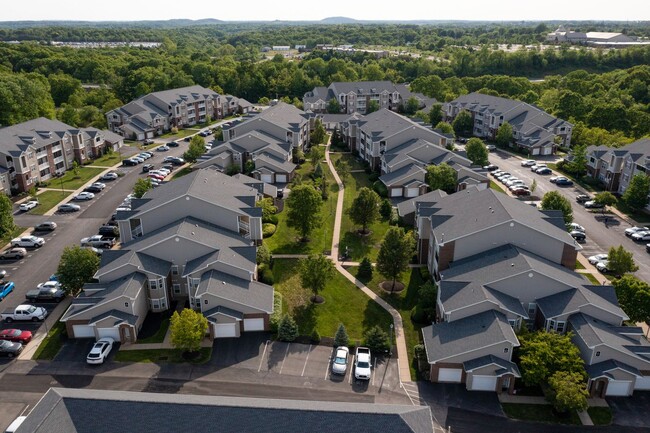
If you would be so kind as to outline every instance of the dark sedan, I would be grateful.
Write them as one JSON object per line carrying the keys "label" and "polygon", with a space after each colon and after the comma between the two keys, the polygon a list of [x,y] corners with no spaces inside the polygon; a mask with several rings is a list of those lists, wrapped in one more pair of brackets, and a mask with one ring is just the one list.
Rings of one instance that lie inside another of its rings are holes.
{"label": "dark sedan", "polygon": [[17,356],[21,353],[23,349],[23,345],[21,343],[17,343],[8,341],[0,341],[0,355],[6,356],[10,358]]}
{"label": "dark sedan", "polygon": [[568,179],[559,179],[556,181],[556,185],[559,186],[571,186],[575,183],[574,182]]}
{"label": "dark sedan", "polygon": [[576,241],[581,242],[586,240],[586,235],[584,232],[576,230],[574,230],[570,232],[570,234]]}
{"label": "dark sedan", "polygon": [[83,189],[84,192],[96,193],[100,193],[102,190],[102,188],[95,186],[91,185]]}

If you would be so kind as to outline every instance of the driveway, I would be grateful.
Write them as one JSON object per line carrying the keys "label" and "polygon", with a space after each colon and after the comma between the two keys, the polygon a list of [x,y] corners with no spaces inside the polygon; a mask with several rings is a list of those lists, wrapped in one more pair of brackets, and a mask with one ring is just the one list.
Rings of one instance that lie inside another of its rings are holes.
{"label": "driveway", "polygon": [[625,426],[642,427],[647,427],[650,423],[650,391],[640,392],[642,391],[635,391],[633,396],[629,398],[607,398],[607,402],[611,407],[613,414],[613,424]]}

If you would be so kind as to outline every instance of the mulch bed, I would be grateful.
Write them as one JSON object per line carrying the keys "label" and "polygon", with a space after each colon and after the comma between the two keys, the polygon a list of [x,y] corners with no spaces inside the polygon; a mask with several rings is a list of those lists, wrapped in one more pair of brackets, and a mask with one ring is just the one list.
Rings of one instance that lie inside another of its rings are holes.
{"label": "mulch bed", "polygon": [[403,283],[399,282],[395,282],[394,288],[391,290],[392,285],[392,281],[384,281],[379,284],[379,287],[383,290],[388,293],[396,294],[401,292],[404,290],[405,286]]}

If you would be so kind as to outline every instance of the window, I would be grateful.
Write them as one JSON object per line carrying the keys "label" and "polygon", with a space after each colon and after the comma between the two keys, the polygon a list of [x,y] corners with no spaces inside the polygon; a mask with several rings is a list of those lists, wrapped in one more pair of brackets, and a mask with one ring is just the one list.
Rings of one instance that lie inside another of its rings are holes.
{"label": "window", "polygon": [[563,321],[558,321],[556,327],[556,331],[559,333],[563,333],[565,329],[565,322]]}
{"label": "window", "polygon": [[149,282],[149,288],[152,289],[158,289],[157,280],[153,279],[150,279]]}
{"label": "window", "polygon": [[534,318],[534,317],[536,313],[536,303],[529,303],[528,306],[528,312],[529,318]]}
{"label": "window", "polygon": [[517,320],[515,319],[508,319],[508,321],[511,327],[515,328],[517,323]]}
{"label": "window", "polygon": [[176,294],[180,294],[181,292],[181,288],[180,284],[173,284],[173,293]]}
{"label": "window", "polygon": [[600,356],[600,351],[596,351],[595,356],[598,357]]}
{"label": "window", "polygon": [[129,307],[129,303],[127,302],[124,303],[125,307],[129,308],[127,307]]}
{"label": "window", "polygon": [[507,347],[505,348],[504,348],[503,352],[506,353],[510,352],[509,351],[509,348]]}

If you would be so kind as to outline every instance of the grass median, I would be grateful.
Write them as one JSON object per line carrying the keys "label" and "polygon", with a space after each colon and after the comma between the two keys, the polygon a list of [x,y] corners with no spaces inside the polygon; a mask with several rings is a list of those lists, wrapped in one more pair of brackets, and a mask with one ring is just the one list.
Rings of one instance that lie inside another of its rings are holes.
{"label": "grass median", "polygon": [[68,191],[53,190],[49,190],[38,194],[37,198],[40,204],[33,209],[29,211],[30,214],[39,215],[43,215],[51,209],[56,206],[67,198],[71,193]]}
{"label": "grass median", "polygon": [[49,331],[47,336],[43,340],[37,349],[34,354],[33,359],[38,360],[52,360],[57,355],[63,344],[63,340],[65,333],[65,323],[61,322],[57,322]]}

